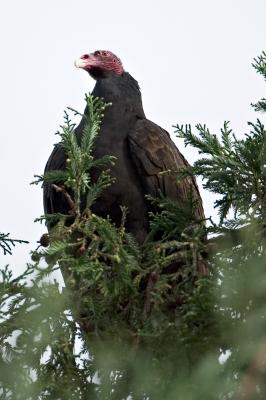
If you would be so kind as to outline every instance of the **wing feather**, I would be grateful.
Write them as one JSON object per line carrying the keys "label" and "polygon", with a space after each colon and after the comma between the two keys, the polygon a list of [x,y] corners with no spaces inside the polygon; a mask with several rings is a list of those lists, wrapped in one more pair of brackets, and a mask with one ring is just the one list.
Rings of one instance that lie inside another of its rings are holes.
{"label": "wing feather", "polygon": [[[60,193],[56,193],[51,184],[51,183],[44,182],[43,189],[43,196],[44,210],[46,214],[50,214],[59,212],[64,214],[64,207],[67,214],[69,208],[64,197]],[[55,145],[53,150],[49,158],[45,167],[44,173],[54,170],[65,170],[66,164],[66,159],[65,152],[61,143]]]}
{"label": "wing feather", "polygon": [[146,193],[156,197],[161,194],[164,196],[174,200],[187,201],[192,195],[198,202],[198,206],[196,212],[196,217],[200,219],[204,219],[204,213],[200,193],[196,181],[194,177],[187,177],[177,183],[176,173],[189,165],[187,161],[177,148],[167,132],[152,122],[146,119],[139,119],[128,137],[130,153],[134,164],[141,178],[144,189]]}

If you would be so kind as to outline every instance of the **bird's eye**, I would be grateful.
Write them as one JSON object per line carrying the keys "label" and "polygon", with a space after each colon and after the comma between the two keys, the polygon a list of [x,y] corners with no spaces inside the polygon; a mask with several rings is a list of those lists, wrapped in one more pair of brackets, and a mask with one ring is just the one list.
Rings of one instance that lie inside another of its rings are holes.
{"label": "bird's eye", "polygon": [[103,51],[102,54],[103,56],[107,56],[108,55],[106,51]]}

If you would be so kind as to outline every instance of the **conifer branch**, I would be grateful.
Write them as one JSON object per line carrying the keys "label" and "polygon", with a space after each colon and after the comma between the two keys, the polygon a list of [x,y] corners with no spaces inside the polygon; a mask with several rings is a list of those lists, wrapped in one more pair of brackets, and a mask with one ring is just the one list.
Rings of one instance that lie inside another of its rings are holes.
{"label": "conifer branch", "polygon": [[[266,54],[264,50],[259,57],[255,58],[254,59],[254,63],[253,61],[252,65],[255,69],[257,73],[261,74],[266,81]],[[254,107],[255,111],[264,112],[266,111],[266,99],[264,98],[261,99],[261,100],[254,104],[250,104]]]}
{"label": "conifer branch", "polygon": [[66,190],[64,186],[63,185],[59,186],[55,184],[52,184],[52,187],[56,190],[54,191],[62,193],[65,197],[70,208],[70,210],[74,210],[75,208],[75,204],[70,195]]}
{"label": "conifer branch", "polygon": [[[190,145],[199,150],[199,153],[208,154],[208,158],[203,157],[195,162],[193,168],[190,167],[186,173],[191,174],[200,175],[203,179],[203,187],[211,192],[222,195],[216,202],[214,206],[218,209],[221,224],[225,221],[230,210],[233,210],[236,216],[245,215],[246,219],[245,223],[249,222],[253,217],[261,215],[265,211],[264,197],[266,182],[265,166],[266,164],[266,133],[263,125],[258,119],[256,123],[248,123],[251,128],[251,133],[246,135],[245,140],[237,140],[227,121],[221,131],[221,141],[218,136],[210,133],[206,126],[196,125],[197,134],[192,133],[192,128],[187,126],[185,127],[177,125],[175,128],[178,136],[184,139],[186,145]],[[181,172],[184,175],[186,171]]]}
{"label": "conifer branch", "polygon": [[0,246],[4,254],[4,255],[9,254],[11,255],[12,253],[12,247],[16,247],[15,246],[17,243],[22,244],[28,244],[29,242],[24,240],[18,239],[14,239],[9,237],[10,234],[8,233],[9,234],[0,233]]}

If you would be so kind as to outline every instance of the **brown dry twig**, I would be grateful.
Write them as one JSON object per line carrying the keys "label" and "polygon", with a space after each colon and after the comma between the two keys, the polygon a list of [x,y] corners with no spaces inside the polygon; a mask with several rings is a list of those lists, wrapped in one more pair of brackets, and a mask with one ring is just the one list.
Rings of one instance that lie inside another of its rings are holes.
{"label": "brown dry twig", "polygon": [[60,186],[56,185],[57,184],[52,184],[52,187],[57,191],[55,192],[60,192],[65,196],[71,210],[73,210],[75,208],[75,204],[70,195],[65,188],[64,185]]}
{"label": "brown dry twig", "polygon": [[158,276],[156,272],[151,272],[149,276],[147,285],[146,287],[145,300],[143,312],[144,320],[150,314],[152,307],[151,293],[157,281],[158,277]]}

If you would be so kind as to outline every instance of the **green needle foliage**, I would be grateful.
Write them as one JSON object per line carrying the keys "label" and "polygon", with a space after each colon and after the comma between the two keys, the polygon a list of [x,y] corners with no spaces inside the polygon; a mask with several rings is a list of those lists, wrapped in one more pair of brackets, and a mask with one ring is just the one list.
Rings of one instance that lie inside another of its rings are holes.
{"label": "green needle foliage", "polygon": [[[49,233],[49,247],[37,247],[32,253],[32,261],[21,276],[13,277],[11,269],[6,267],[1,270],[0,287],[0,399],[156,399],[211,399],[266,399],[264,359],[266,355],[265,320],[266,309],[265,248],[265,130],[262,122],[250,123],[250,133],[242,140],[237,139],[226,121],[219,135],[212,134],[205,125],[197,124],[195,133],[190,125],[176,125],[177,135],[185,140],[185,144],[197,148],[201,156],[193,166],[177,174],[177,179],[194,174],[202,176],[205,188],[218,196],[215,204],[220,216],[219,225],[207,220],[207,228],[196,223],[193,216],[194,201],[182,204],[164,199],[149,199],[154,207],[150,215],[150,232],[143,246],[139,246],[125,228],[127,210],[123,208],[121,226],[116,226],[108,219],[103,219],[92,212],[91,206],[112,182],[109,169],[116,160],[109,156],[96,161],[93,157],[93,148],[105,109],[111,105],[98,98],[86,96],[85,128],[81,141],[74,134],[75,127],[67,112],[59,134],[67,157],[66,170],[49,172],[43,176],[36,176],[36,183],[52,182],[55,189],[64,195],[70,206],[69,214],[44,215],[38,220],[54,224]],[[255,61],[254,68],[265,76],[265,53]],[[199,267],[208,255],[208,275],[200,274]],[[60,268],[66,287],[61,287],[54,278]],[[96,182],[91,180],[91,173],[96,166],[101,171]],[[206,244],[202,239],[207,231],[211,237]],[[227,360],[222,362],[218,358],[226,355]]]}
{"label": "green needle foliage", "polygon": [[28,244],[29,242],[24,240],[18,239],[13,239],[8,236],[11,234],[0,233],[0,247],[2,250],[4,255],[9,254],[11,255],[12,253],[12,247],[13,247],[17,244],[21,244],[23,243]]}
{"label": "green needle foliage", "polygon": [[264,126],[258,119],[256,123],[247,123],[251,128],[251,132],[245,135],[246,139],[238,140],[232,131],[229,127],[229,123],[225,122],[221,131],[220,140],[215,134],[211,134],[206,126],[200,124],[196,125],[197,134],[193,133],[190,125],[183,126],[177,125],[176,130],[178,136],[184,139],[186,145],[190,145],[196,148],[204,157],[196,161],[193,167],[189,168],[188,173],[202,176],[204,184],[204,188],[216,194],[220,195],[218,200],[216,200],[215,205],[220,216],[220,222],[223,223],[231,209],[238,223],[243,224],[249,223],[254,217],[264,218],[265,210],[266,151],[266,136]]}
{"label": "green needle foliage", "polygon": [[[254,63],[252,64],[256,71],[264,77],[265,80],[266,78],[266,54],[264,50],[261,55],[258,57],[254,59]],[[256,111],[260,111],[265,112],[266,110],[266,99],[264,98],[263,98],[255,104],[252,104]]]}

